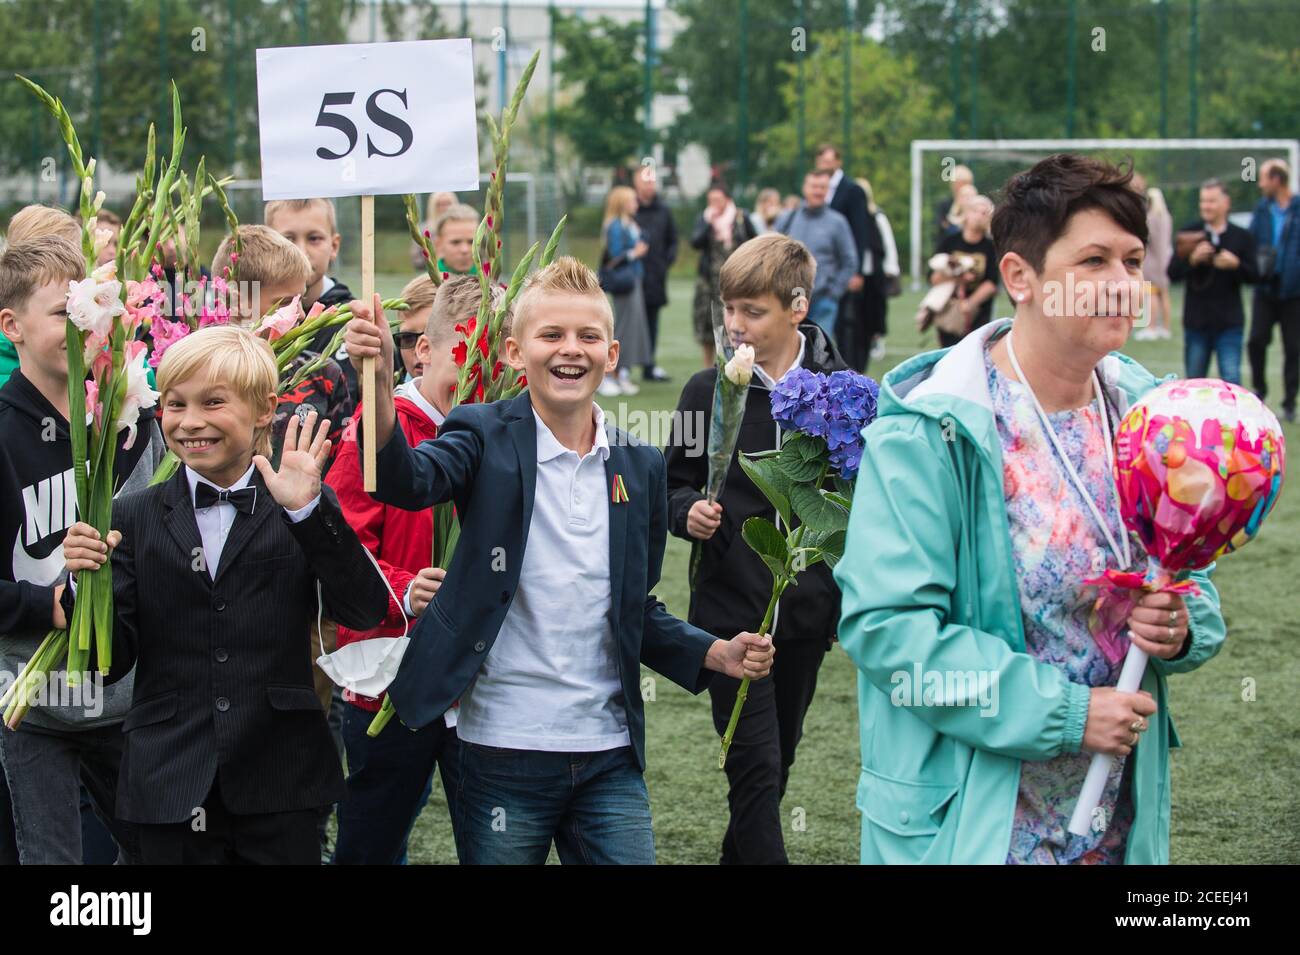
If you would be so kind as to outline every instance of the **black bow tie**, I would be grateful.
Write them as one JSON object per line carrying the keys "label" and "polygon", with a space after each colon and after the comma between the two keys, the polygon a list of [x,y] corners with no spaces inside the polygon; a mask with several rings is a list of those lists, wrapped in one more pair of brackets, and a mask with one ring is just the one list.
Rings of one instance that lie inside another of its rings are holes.
{"label": "black bow tie", "polygon": [[200,482],[196,485],[195,496],[195,510],[210,507],[223,502],[231,504],[236,510],[247,515],[253,515],[257,491],[255,487],[247,487],[237,490],[219,490],[209,484]]}

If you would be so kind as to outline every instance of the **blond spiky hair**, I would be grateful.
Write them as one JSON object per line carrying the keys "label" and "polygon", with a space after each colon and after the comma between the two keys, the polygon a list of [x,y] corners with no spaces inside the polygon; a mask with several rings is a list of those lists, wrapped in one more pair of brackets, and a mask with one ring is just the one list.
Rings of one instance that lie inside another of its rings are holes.
{"label": "blond spiky hair", "polygon": [[[167,391],[176,385],[200,377],[208,384],[224,384],[234,391],[254,412],[255,417],[275,407],[278,378],[275,355],[268,342],[234,325],[214,325],[190,333],[167,349],[157,369],[157,386],[165,406]],[[271,424],[254,430],[253,452],[270,458],[272,451]]]}
{"label": "blond spiky hair", "polygon": [[561,256],[529,277],[514,304],[514,314],[512,334],[517,339],[521,337],[529,311],[537,300],[547,295],[573,295],[590,296],[594,302],[599,302],[605,322],[609,340],[613,341],[614,333],[613,311],[595,273],[585,264],[572,256]]}

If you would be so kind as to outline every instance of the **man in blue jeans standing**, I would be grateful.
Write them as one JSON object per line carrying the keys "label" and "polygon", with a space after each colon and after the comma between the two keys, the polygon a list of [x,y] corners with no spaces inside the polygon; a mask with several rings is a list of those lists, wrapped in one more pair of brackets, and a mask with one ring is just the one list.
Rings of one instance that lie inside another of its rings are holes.
{"label": "man in blue jeans standing", "polygon": [[1300,199],[1289,187],[1290,170],[1282,159],[1269,159],[1260,168],[1260,189],[1262,197],[1254,212],[1249,230],[1261,252],[1260,273],[1254,296],[1253,316],[1248,343],[1254,390],[1264,400],[1267,392],[1266,359],[1274,325],[1280,325],[1283,345],[1283,418],[1288,422],[1295,422],[1297,393],[1300,389]]}
{"label": "man in blue jeans standing", "polygon": [[833,339],[840,303],[852,278],[860,272],[861,262],[848,219],[828,206],[831,176],[829,169],[808,171],[803,186],[804,203],[778,218],[775,224],[776,231],[802,242],[811,252],[816,263],[814,285],[809,297],[808,318],[816,323]]}
{"label": "man in blue jeans standing", "polygon": [[1211,354],[1216,356],[1218,377],[1239,385],[1244,322],[1241,286],[1257,280],[1256,244],[1249,231],[1228,222],[1230,199],[1221,181],[1210,178],[1201,185],[1199,199],[1201,219],[1179,229],[1180,237],[1199,232],[1202,236],[1189,250],[1187,241],[1178,242],[1168,268],[1169,278],[1175,282],[1185,281],[1184,316],[1185,365],[1187,378],[1207,377]]}

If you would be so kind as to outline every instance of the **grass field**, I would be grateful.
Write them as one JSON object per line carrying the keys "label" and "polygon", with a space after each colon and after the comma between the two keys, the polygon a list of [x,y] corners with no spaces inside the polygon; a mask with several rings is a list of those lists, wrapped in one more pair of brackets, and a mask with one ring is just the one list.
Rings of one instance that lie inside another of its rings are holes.
{"label": "grass field", "polygon": [[[1178,863],[1300,863],[1300,831],[1294,823],[1293,799],[1300,783],[1300,714],[1295,703],[1300,681],[1300,615],[1292,588],[1300,586],[1300,491],[1283,494],[1258,541],[1221,562],[1214,578],[1221,592],[1229,637],[1220,655],[1198,671],[1170,679],[1172,709],[1185,748],[1173,752],[1172,862]],[[854,667],[838,645],[827,658],[783,806],[788,852],[792,863],[854,863],[858,858],[859,816],[853,803],[859,764]],[[717,742],[706,697],[693,697],[663,678],[656,678],[654,700],[647,703],[648,780],[660,863],[715,863],[727,819],[725,778],[716,766]],[[602,400],[607,413],[620,419],[630,411],[672,410],[683,383],[701,362],[689,328],[690,282],[673,281],[660,335],[659,360],[674,380],[645,386],[637,397]],[[455,863],[445,802],[438,782],[413,833],[409,858],[412,863]],[[877,377],[923,347],[910,320],[918,297],[907,293],[892,302],[888,355],[867,371]],[[685,616],[687,544],[670,536],[659,594],[672,612]],[[1172,342],[1132,343],[1127,352],[1157,374],[1183,373],[1178,318]],[[1270,385],[1274,398],[1280,396],[1280,343],[1270,349]],[[394,295],[407,276],[380,276],[380,292]],[[1288,440],[1300,438],[1300,428],[1287,426]],[[1181,315],[1181,301],[1175,296],[1175,316]],[[344,276],[356,291],[356,276]]]}

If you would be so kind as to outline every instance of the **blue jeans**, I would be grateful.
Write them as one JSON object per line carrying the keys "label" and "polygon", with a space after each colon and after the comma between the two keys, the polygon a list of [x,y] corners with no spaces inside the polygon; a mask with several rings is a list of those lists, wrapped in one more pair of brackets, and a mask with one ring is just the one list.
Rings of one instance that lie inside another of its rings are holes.
{"label": "blue jeans", "polygon": [[338,832],[333,860],[335,864],[393,865],[405,863],[408,836],[430,793],[433,769],[439,768],[454,830],[458,784],[460,747],[454,728],[446,728],[441,719],[414,732],[395,719],[374,739],[365,733],[375,714],[351,704],[344,704],[342,734],[348,761],[347,796],[338,806]]}
{"label": "blue jeans", "polygon": [[1216,330],[1198,330],[1184,328],[1186,376],[1190,378],[1202,378],[1207,376],[1212,352],[1217,356],[1217,368],[1219,377],[1231,383],[1240,384],[1240,372],[1243,343],[1243,327],[1238,327]]}
{"label": "blue jeans", "polygon": [[833,339],[835,327],[839,311],[839,301],[826,294],[822,294],[813,298],[809,305],[808,318],[822,328]]}
{"label": "blue jeans", "polygon": [[544,864],[553,841],[562,864],[654,864],[654,847],[647,788],[630,746],[606,751],[565,753],[506,749],[462,742],[458,829],[461,864]]}

